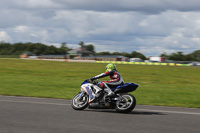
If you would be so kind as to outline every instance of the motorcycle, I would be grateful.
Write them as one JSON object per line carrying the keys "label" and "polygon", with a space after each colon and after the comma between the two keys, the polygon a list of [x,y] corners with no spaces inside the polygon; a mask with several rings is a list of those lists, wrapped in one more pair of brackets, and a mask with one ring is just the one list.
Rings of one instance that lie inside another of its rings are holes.
{"label": "motorcycle", "polygon": [[138,86],[137,84],[131,83],[126,83],[123,85],[119,86],[116,88],[112,88],[110,89],[114,92],[114,96],[110,97],[109,97],[107,92],[102,89],[98,86],[98,78],[96,81],[86,80],[81,84],[81,91],[73,97],[71,105],[73,109],[78,110],[83,110],[88,107],[88,108],[93,109],[115,109],[117,112],[122,113],[128,113],[132,111],[135,108],[136,104],[136,100],[134,96],[127,93],[130,92],[135,91]]}

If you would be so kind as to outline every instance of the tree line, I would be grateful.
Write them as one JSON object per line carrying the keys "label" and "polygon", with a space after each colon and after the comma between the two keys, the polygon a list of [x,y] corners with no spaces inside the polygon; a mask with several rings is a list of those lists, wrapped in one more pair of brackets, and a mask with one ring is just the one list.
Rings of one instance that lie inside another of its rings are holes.
{"label": "tree line", "polygon": [[20,43],[22,42],[18,43],[10,44],[11,43],[0,42],[0,55],[19,55],[25,53],[23,52],[28,52],[32,54],[39,55],[49,55],[62,54],[66,54],[66,53],[68,49],[69,48],[65,47],[66,45],[67,44],[63,43],[60,48],[55,48],[57,47],[50,45],[52,46],[48,46],[44,44],[40,43],[30,43],[32,42],[24,43]]}
{"label": "tree line", "polygon": [[94,49],[94,46],[92,44],[86,45],[85,46],[84,42],[81,42],[79,43],[80,47],[92,52],[96,55],[117,55],[121,56],[119,55],[131,58],[140,58],[144,60],[148,59],[143,55],[143,54],[136,51],[134,51],[130,53],[125,52],[119,53],[121,52],[115,52],[111,53],[108,51],[104,52],[100,52],[96,53]]}
{"label": "tree line", "polygon": [[[12,44],[10,43],[4,42],[0,42],[0,55],[20,55],[24,53],[26,53],[36,55],[63,55],[67,54],[70,49],[71,51],[71,49],[67,47],[67,43],[65,42],[61,43],[61,46],[58,48],[52,45],[50,46],[46,45],[42,43],[30,43],[32,42],[23,43],[21,42]],[[140,58],[144,60],[148,59],[146,57],[146,56],[141,53],[136,51],[132,51],[131,53],[124,52],[120,53],[121,52],[116,52],[110,53],[109,51],[105,52],[100,52],[96,53],[95,50],[94,46],[92,44],[86,45],[81,41],[78,45],[82,48],[92,52],[95,55],[119,55],[131,58]],[[179,52],[170,54],[164,53],[160,55],[160,57],[164,57],[165,59],[179,61],[200,61],[200,49],[189,54],[183,54],[183,52]]]}
{"label": "tree line", "polygon": [[161,54],[160,57],[164,57],[165,59],[179,61],[200,61],[200,50],[197,50],[189,54],[182,54],[184,53],[180,51],[175,53],[169,54],[169,55],[165,53]]}

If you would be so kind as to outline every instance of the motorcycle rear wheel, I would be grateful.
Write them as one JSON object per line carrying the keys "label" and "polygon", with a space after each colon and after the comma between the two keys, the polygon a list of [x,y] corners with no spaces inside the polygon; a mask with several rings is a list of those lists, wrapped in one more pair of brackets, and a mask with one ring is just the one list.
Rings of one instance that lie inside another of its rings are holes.
{"label": "motorcycle rear wheel", "polygon": [[121,94],[121,97],[122,99],[116,102],[116,111],[120,113],[129,113],[130,112],[135,108],[136,104],[136,100],[134,96],[130,94]]}
{"label": "motorcycle rear wheel", "polygon": [[84,93],[81,97],[81,93],[76,94],[74,97],[73,97],[71,105],[73,109],[78,110],[82,110],[88,107],[89,103],[88,104],[89,100],[89,95],[88,97],[87,93]]}

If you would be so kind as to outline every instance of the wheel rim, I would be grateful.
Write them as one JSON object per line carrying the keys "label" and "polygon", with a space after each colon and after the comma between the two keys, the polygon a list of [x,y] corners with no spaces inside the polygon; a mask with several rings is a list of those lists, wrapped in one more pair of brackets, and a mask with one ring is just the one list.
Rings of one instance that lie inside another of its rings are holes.
{"label": "wheel rim", "polygon": [[86,95],[80,97],[80,94],[76,95],[73,99],[73,104],[76,108],[80,108],[84,106],[88,103],[88,96]]}
{"label": "wheel rim", "polygon": [[131,96],[127,95],[123,95],[121,100],[119,101],[117,101],[116,105],[120,110],[124,110],[130,107],[133,103],[133,98]]}

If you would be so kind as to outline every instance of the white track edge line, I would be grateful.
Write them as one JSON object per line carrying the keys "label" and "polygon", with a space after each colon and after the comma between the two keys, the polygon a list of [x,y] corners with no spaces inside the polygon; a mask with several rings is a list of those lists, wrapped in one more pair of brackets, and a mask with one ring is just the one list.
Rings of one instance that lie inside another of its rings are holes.
{"label": "white track edge line", "polygon": [[[136,111],[148,111],[153,112],[168,113],[172,113],[181,114],[196,115],[200,115],[200,113],[190,112],[175,111],[160,110],[145,109],[133,109]],[[68,106],[72,104],[66,103],[67,104],[62,103],[64,104],[60,103],[55,103],[41,102],[35,102],[21,101],[6,100],[0,100],[0,101],[5,102],[10,102],[23,103],[38,104],[44,104],[55,105],[64,106]]]}

